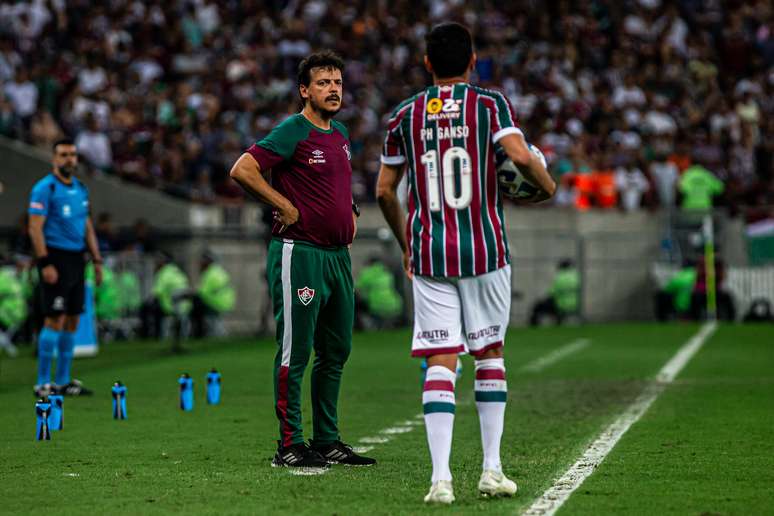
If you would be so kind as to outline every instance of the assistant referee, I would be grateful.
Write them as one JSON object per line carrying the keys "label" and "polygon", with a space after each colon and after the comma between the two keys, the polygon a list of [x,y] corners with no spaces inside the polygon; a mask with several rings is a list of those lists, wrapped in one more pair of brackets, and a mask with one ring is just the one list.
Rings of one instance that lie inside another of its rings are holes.
{"label": "assistant referee", "polygon": [[[102,260],[90,215],[88,189],[74,176],[78,163],[77,148],[71,139],[62,139],[53,144],[52,172],[36,183],[31,191],[29,207],[29,233],[37,260],[41,281],[42,310],[45,317],[44,326],[38,337],[38,374],[34,392],[37,397],[55,394],[74,396],[92,394],[79,381],[70,377],[74,345],[74,334],[78,326],[79,316],[84,311],[85,291],[85,252],[87,246],[93,260],[97,286],[102,282]],[[58,352],[55,381],[51,383],[51,367],[55,348]]]}

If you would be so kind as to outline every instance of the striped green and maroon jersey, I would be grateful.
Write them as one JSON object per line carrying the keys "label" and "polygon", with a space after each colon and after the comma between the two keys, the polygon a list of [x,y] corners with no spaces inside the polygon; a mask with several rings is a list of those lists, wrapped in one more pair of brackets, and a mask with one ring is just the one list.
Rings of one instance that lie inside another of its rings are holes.
{"label": "striped green and maroon jersey", "polygon": [[496,176],[494,144],[505,135],[522,132],[516,124],[513,108],[503,94],[464,83],[457,83],[452,85],[432,86],[402,102],[390,117],[381,160],[386,165],[408,165],[408,215],[406,231],[413,273],[420,275],[439,277],[462,277],[484,274],[501,268],[510,262],[502,203]]}
{"label": "striped green and maroon jersey", "polygon": [[289,200],[299,211],[299,220],[280,234],[281,225],[275,221],[272,231],[273,235],[287,239],[300,240],[323,246],[346,246],[352,243],[354,232],[352,200],[350,153],[348,132],[342,124],[332,119],[329,131],[314,125],[300,113],[291,116],[277,126],[264,138],[246,150],[256,159],[262,172],[272,169],[271,185]]}

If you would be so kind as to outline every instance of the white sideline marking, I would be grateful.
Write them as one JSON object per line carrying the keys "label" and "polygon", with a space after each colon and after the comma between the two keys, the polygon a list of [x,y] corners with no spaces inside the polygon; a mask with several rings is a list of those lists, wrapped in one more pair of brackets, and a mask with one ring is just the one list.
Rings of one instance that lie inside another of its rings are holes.
{"label": "white sideline marking", "polygon": [[359,442],[367,444],[382,444],[390,441],[390,437],[364,437],[360,439],[359,438]]}
{"label": "white sideline marking", "polygon": [[321,475],[327,473],[329,469],[317,468],[302,468],[287,468],[288,473],[295,476],[312,476]]}
{"label": "white sideline marking", "polygon": [[539,372],[572,354],[577,352],[585,348],[590,344],[590,340],[583,338],[571,342],[525,365],[518,370],[521,372]]}
{"label": "white sideline marking", "polygon": [[362,454],[366,453],[370,451],[375,447],[373,446],[356,446],[352,449],[357,453]]}
{"label": "white sideline marking", "polygon": [[378,433],[388,435],[401,434],[410,432],[413,430],[413,426],[402,426],[400,427],[390,427],[382,430]]}
{"label": "white sideline marking", "polygon": [[676,354],[661,368],[654,381],[650,383],[633,403],[589,445],[582,455],[546,492],[521,514],[524,516],[549,516],[553,515],[604,459],[630,427],[639,420],[652,404],[715,331],[717,327],[716,322],[709,322],[704,324],[700,330],[680,348]]}

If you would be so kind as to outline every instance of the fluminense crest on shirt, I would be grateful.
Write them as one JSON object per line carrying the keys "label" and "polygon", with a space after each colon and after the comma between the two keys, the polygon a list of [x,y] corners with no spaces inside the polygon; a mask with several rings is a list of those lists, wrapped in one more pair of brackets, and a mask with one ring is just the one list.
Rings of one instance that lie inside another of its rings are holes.
{"label": "fluminense crest on shirt", "polygon": [[304,306],[307,306],[313,299],[315,294],[315,290],[306,286],[297,290],[297,292],[299,299]]}

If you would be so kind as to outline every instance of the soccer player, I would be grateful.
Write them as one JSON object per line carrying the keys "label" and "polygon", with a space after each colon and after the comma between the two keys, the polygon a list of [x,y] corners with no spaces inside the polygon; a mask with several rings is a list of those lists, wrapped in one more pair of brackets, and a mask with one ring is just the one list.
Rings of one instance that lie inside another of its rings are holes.
{"label": "soccer player", "polygon": [[[354,297],[349,250],[355,231],[355,217],[358,211],[352,200],[351,185],[350,146],[346,128],[332,118],[341,109],[343,60],[334,53],[328,51],[310,55],[299,64],[298,85],[303,109],[274,128],[269,135],[249,148],[237,161],[230,174],[244,189],[274,208],[273,238],[269,246],[267,270],[277,326],[278,349],[274,364],[275,408],[279,422],[280,438],[273,466],[325,468],[331,463],[370,465],[374,460],[357,454],[339,439],[337,405],[343,367],[350,353],[354,310]],[[308,446],[304,441],[301,422],[301,389],[303,374],[314,347],[315,357],[311,380],[314,437]],[[271,184],[263,177],[271,171]]]}
{"label": "soccer player", "polygon": [[[42,303],[45,317],[44,326],[38,337],[38,376],[34,390],[37,397],[55,393],[73,396],[93,394],[78,381],[71,378],[75,331],[84,308],[85,293],[84,276],[86,246],[94,263],[96,284],[100,285],[102,278],[102,261],[95,232],[89,214],[89,197],[87,188],[74,176],[78,163],[77,148],[71,139],[62,139],[53,144],[53,171],[36,183],[31,192],[29,208],[29,233],[37,260],[41,281]],[[51,366],[55,348],[58,352],[55,382],[51,383]]]}
{"label": "soccer player", "polygon": [[[500,144],[512,160],[541,188],[535,201],[549,199],[557,187],[537,157],[528,148],[508,100],[502,94],[468,84],[468,78],[476,60],[469,31],[458,23],[444,23],[433,28],[426,37],[425,67],[433,75],[433,85],[400,103],[389,119],[377,189],[380,207],[403,251],[404,266],[409,277],[413,278],[414,318],[412,356],[427,358],[428,364],[423,395],[423,409],[432,464],[432,485],[424,501],[451,504],[454,500],[449,463],[455,407],[455,371],[458,353],[468,351],[475,359],[475,398],[479,416],[483,451],[483,469],[477,489],[484,495],[514,495],[518,486],[501,472],[500,448],[507,391],[502,347],[509,318],[511,294],[510,259],[495,166],[494,144]],[[397,188],[405,169],[408,173],[408,222],[397,199]]]}

